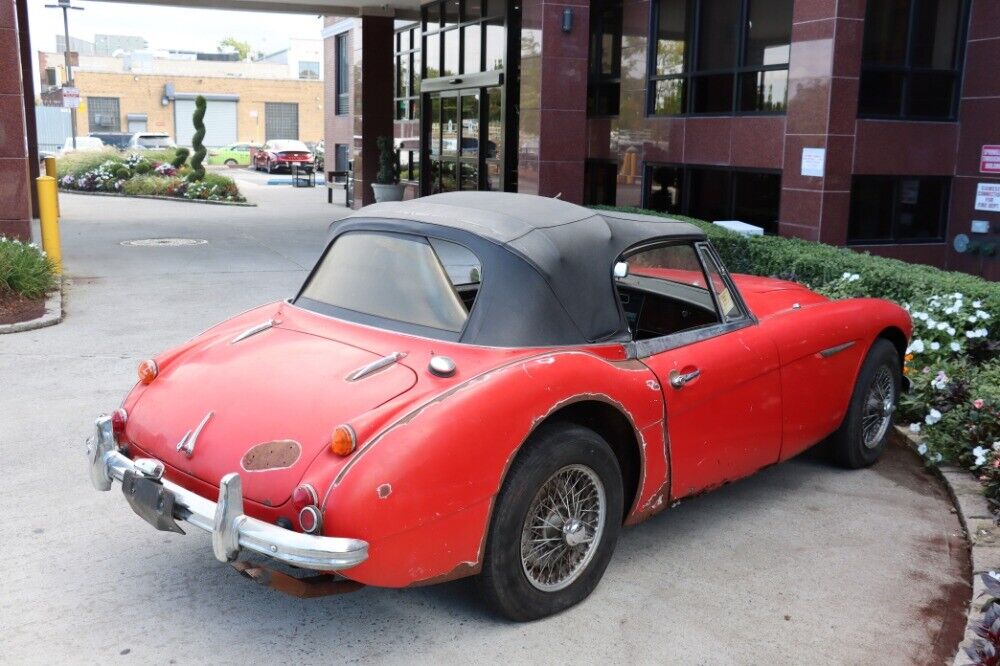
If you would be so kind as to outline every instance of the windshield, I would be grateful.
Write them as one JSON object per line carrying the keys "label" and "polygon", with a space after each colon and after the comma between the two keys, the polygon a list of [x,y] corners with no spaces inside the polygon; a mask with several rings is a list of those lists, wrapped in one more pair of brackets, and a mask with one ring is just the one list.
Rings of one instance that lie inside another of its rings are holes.
{"label": "windshield", "polygon": [[476,295],[481,270],[478,259],[467,249],[454,243],[409,235],[369,232],[349,232],[336,239],[302,291],[300,298],[331,307],[335,314],[356,313],[418,327],[436,329],[458,334],[463,329]]}
{"label": "windshield", "polygon": [[165,148],[172,147],[172,142],[168,136],[157,136],[139,136],[135,142],[140,146],[146,148]]}
{"label": "windshield", "polygon": [[309,152],[308,147],[303,142],[288,140],[282,141],[275,141],[271,143],[271,150],[276,151],[303,152]]}

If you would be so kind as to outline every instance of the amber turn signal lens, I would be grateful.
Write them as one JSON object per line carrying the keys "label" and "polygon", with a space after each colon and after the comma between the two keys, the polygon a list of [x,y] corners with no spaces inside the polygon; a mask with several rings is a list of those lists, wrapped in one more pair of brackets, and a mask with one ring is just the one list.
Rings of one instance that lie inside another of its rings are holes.
{"label": "amber turn signal lens", "polygon": [[142,384],[147,385],[151,383],[158,373],[158,368],[156,362],[150,358],[141,362],[138,367],[138,374],[139,380]]}
{"label": "amber turn signal lens", "polygon": [[352,428],[347,425],[340,425],[334,431],[332,435],[330,449],[335,455],[346,456],[353,452],[356,446],[356,436]]}

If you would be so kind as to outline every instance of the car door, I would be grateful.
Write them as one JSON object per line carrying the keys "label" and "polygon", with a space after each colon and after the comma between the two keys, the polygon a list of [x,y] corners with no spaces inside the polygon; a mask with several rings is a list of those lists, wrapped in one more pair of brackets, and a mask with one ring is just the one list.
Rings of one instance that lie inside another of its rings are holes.
{"label": "car door", "polygon": [[693,495],[747,475],[778,461],[781,447],[781,387],[777,348],[747,311],[734,286],[708,244],[687,242],[649,246],[624,256],[626,276],[618,279],[618,288],[633,335],[638,358],[656,374],[666,407],[665,426],[671,465],[671,497],[675,499]]}

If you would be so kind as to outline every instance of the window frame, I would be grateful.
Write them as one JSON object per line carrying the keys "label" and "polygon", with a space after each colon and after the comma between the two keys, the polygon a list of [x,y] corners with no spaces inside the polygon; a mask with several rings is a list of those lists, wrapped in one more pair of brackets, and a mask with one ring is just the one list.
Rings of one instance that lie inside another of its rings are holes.
{"label": "window frame", "polygon": [[338,116],[348,115],[350,104],[350,79],[348,58],[349,52],[349,30],[341,33],[334,35],[336,66],[334,74],[335,81],[334,92],[334,114]]}
{"label": "window frame", "polygon": [[[867,174],[853,174],[851,181],[851,188],[849,198],[849,210],[846,242],[847,246],[911,245],[926,244],[945,244],[950,215],[952,192],[954,181],[952,176],[926,176]],[[922,181],[937,181],[942,183],[942,192],[938,222],[938,235],[933,237],[913,238],[898,238],[896,232],[898,222],[900,202],[899,191],[902,180],[916,179]],[[865,178],[892,180],[892,196],[890,220],[890,238],[852,238],[851,233],[854,223],[856,202],[854,198],[858,179]]]}
{"label": "window frame", "polygon": [[[775,116],[786,115],[788,99],[788,74],[791,61],[776,65],[745,65],[748,22],[750,0],[740,0],[738,33],[736,47],[736,62],[733,68],[705,70],[691,69],[696,63],[700,40],[701,0],[682,0],[685,4],[685,43],[683,68],[679,74],[656,74],[656,50],[660,5],[663,0],[652,0],[649,4],[649,32],[647,36],[646,86],[645,115],[652,118],[734,116]],[[747,111],[741,110],[741,79],[743,75],[771,71],[786,71],[785,99],[781,110],[761,110]],[[692,81],[697,78],[727,74],[732,76],[732,100],[729,111],[694,112],[694,96],[692,92]],[[681,111],[677,113],[657,113],[655,109],[655,88],[657,81],[678,80],[683,83]],[[789,48],[791,43],[792,17],[789,19]]]}
{"label": "window frame", "polygon": [[[419,120],[420,114],[420,84],[423,74],[422,58],[423,60],[421,22],[415,21],[394,30],[393,43],[393,117],[395,121]],[[399,96],[398,82],[400,73],[398,65],[401,59],[407,59],[409,84],[406,90],[407,95]],[[415,58],[421,61],[420,71],[415,71],[414,64]],[[400,101],[404,103],[404,111],[402,115],[398,114]],[[404,38],[410,40],[408,47],[403,45]]]}
{"label": "window frame", "polygon": [[[865,64],[863,51],[860,66],[857,117],[861,119],[890,120],[902,120],[922,122],[957,122],[959,105],[964,78],[964,67],[971,2],[967,0],[959,0],[960,6],[956,24],[955,45],[951,68],[939,69],[928,67],[914,67],[911,62],[914,51],[915,28],[917,21],[917,12],[915,8],[922,5],[919,0],[910,0],[903,65]],[[950,108],[947,116],[916,115],[910,112],[909,88],[911,80],[914,76],[924,74],[947,74],[953,77]],[[898,113],[883,113],[862,111],[861,82],[866,72],[901,75],[899,107]],[[869,5],[864,20],[864,30],[862,34],[862,48],[870,25],[868,17]]]}
{"label": "window frame", "polygon": [[[672,238],[662,238],[644,241],[623,251],[615,262],[623,261],[641,252],[667,246],[690,245],[701,267],[702,274],[715,306],[718,322],[662,336],[640,340],[630,340],[624,344],[629,358],[646,358],[671,350],[718,337],[750,326],[757,325],[758,321],[746,304],[730,274],[721,261],[710,241]],[[728,320],[722,313],[705,262],[705,253],[712,258],[718,269],[720,277],[725,283],[743,316],[737,319]],[[623,323],[627,321],[622,303],[615,287],[615,297]]]}
{"label": "window frame", "polygon": [[[592,4],[588,39],[590,47],[596,45],[596,53],[588,48],[587,109],[587,117],[600,118],[617,117],[620,113],[622,44],[623,40],[622,0],[607,0],[600,5]],[[612,74],[604,74],[601,69],[604,53],[603,43],[601,39],[594,40],[595,32],[600,36],[606,34],[603,30],[609,13],[617,17],[617,30],[612,33]],[[597,106],[596,100],[601,90],[610,87],[614,87],[617,97],[613,112],[598,113],[594,110]]]}
{"label": "window frame", "polygon": [[[466,15],[467,0],[436,0],[421,6],[421,15],[416,35],[420,43],[419,48],[422,54],[420,76],[422,82],[442,80],[470,81],[476,76],[491,78],[493,74],[505,72],[510,66],[506,44],[510,32],[507,20],[508,9],[507,4],[510,0],[479,0],[480,9],[479,16],[471,18]],[[503,67],[499,70],[487,69],[486,59],[487,25],[498,23],[504,28],[505,38]],[[466,64],[466,27],[478,26],[479,52],[480,64],[478,68],[470,71]],[[444,75],[445,45],[445,35],[455,31],[458,36],[458,71]],[[438,60],[436,64],[438,77],[427,77],[428,65],[426,43],[427,37],[438,37],[437,52]],[[450,1],[458,1],[460,6],[457,20],[452,23],[445,23],[441,10],[445,3]]]}
{"label": "window frame", "polygon": [[[101,132],[121,132],[121,97],[99,96],[87,96],[86,98],[88,117],[88,131]],[[100,125],[95,128],[92,121],[95,117],[112,114],[104,114],[102,105],[113,102],[115,112],[116,126]],[[98,110],[102,111],[98,114]]]}
{"label": "window frame", "polygon": [[[321,65],[320,61],[307,61],[303,60],[298,62],[298,80],[320,80],[321,76]],[[302,76],[306,71],[311,74],[315,73],[315,76]],[[303,66],[309,66],[307,70],[303,70]]]}

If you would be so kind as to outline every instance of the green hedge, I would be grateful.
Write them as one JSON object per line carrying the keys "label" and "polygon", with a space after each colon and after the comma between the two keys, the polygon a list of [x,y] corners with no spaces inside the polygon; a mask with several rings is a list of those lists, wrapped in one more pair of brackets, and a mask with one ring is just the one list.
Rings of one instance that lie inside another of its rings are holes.
{"label": "green hedge", "polygon": [[901,303],[922,303],[929,295],[959,292],[971,300],[982,300],[988,312],[1000,313],[1000,284],[962,273],[945,271],[933,267],[910,263],[805,240],[773,236],[746,237],[701,220],[636,208],[618,207],[614,210],[654,215],[691,222],[705,230],[731,272],[784,277],[818,287],[836,280],[846,272],[859,275],[860,279],[851,285],[855,295],[885,298]]}

